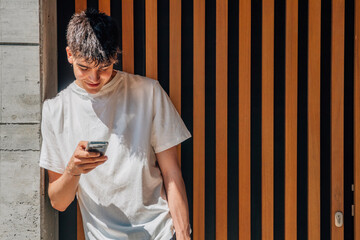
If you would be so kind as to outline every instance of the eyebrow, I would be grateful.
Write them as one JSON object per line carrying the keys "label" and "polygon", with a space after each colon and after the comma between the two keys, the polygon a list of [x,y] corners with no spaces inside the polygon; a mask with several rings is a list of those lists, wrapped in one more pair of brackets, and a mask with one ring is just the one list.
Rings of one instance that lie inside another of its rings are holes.
{"label": "eyebrow", "polygon": [[[77,65],[83,68],[91,68],[91,67],[83,65],[79,63],[76,63]],[[98,68],[105,68],[110,66],[112,64],[108,64],[100,67]]]}

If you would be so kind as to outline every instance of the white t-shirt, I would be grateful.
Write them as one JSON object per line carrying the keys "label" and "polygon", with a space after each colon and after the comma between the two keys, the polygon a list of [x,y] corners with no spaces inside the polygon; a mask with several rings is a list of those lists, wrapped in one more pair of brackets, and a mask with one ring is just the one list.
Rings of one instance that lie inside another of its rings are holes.
{"label": "white t-shirt", "polygon": [[169,240],[173,234],[173,224],[170,214],[160,170],[156,162],[155,153],[161,152],[182,142],[191,136],[167,95],[157,81],[140,76],[118,71],[115,77],[96,94],[89,94],[74,82],[52,99],[44,101],[42,117],[42,133],[43,139],[40,160],[40,167],[62,174],[66,167],[79,141],[109,141],[107,152],[108,160],[87,174],[82,174],[78,186],[77,196],[82,214],[86,239],[159,239]]}

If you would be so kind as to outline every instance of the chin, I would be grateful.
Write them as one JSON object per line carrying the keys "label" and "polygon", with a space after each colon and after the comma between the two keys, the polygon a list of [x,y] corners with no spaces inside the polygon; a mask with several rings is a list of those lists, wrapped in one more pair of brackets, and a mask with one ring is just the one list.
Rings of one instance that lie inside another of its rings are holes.
{"label": "chin", "polygon": [[97,90],[93,89],[86,89],[86,91],[90,94],[95,94],[99,92],[101,90],[99,89],[95,89]]}

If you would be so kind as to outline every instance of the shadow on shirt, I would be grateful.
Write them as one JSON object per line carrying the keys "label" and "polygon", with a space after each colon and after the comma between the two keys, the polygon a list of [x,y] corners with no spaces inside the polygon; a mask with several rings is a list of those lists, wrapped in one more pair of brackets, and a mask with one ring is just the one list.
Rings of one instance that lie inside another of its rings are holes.
{"label": "shadow on shirt", "polygon": [[[84,228],[85,235],[86,235],[91,239],[102,239],[106,238],[113,239],[127,239],[132,240],[130,239],[139,240],[137,239],[150,240],[151,238],[149,232],[145,229],[143,225],[138,225],[132,224],[124,212],[113,204],[111,204],[108,206],[104,206],[95,202],[88,194],[83,191],[82,190],[81,194],[84,199],[81,199],[86,202],[86,208],[91,210],[91,214],[85,209],[81,208],[81,213],[83,218]],[[80,207],[82,204],[80,202]]]}

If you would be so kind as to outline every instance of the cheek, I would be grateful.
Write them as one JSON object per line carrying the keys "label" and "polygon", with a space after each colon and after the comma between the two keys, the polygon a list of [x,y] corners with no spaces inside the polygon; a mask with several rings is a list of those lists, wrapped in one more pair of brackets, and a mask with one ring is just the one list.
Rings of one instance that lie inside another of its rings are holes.
{"label": "cheek", "polygon": [[112,70],[110,71],[108,71],[100,73],[101,80],[102,79],[106,81],[109,80],[112,74]]}
{"label": "cheek", "polygon": [[75,68],[74,73],[77,79],[80,79],[86,77],[86,72],[82,71],[78,69],[76,69]]}

